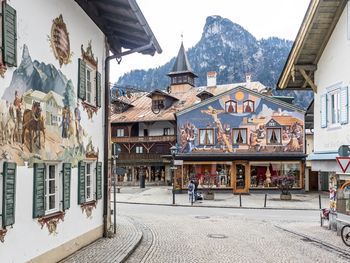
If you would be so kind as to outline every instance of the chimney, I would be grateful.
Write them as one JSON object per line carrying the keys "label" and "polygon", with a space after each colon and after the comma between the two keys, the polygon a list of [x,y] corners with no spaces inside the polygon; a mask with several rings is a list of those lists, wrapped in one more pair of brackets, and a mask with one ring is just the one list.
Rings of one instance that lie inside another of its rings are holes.
{"label": "chimney", "polygon": [[216,79],[217,73],[214,71],[209,71],[211,72],[207,72],[207,84],[208,88],[210,86],[216,86]]}
{"label": "chimney", "polygon": [[246,83],[250,83],[251,81],[251,75],[252,77],[251,73],[246,73],[245,77],[246,79]]}

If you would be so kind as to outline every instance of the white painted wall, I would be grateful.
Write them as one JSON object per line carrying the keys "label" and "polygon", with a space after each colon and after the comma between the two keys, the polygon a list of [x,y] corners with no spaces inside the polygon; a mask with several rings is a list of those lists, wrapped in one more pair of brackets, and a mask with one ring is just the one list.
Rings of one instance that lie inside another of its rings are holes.
{"label": "white painted wall", "polygon": [[[314,128],[315,132],[314,139],[314,152],[337,152],[340,145],[346,144],[350,144],[350,124],[342,125],[337,128],[321,128],[320,119],[320,96],[325,93],[327,88],[341,81],[342,85],[350,87],[350,76],[349,72],[350,64],[350,41],[347,37],[347,25],[348,21],[347,14],[347,6],[343,12],[324,51],[317,66],[318,69],[315,73],[315,82],[318,88],[317,93],[315,93],[314,116]],[[348,90],[348,97],[350,94],[350,90]],[[349,97],[347,102],[350,102]]]}
{"label": "white painted wall", "polygon": [[[94,55],[98,57],[98,69],[102,75],[102,87],[104,82],[104,71],[103,64],[105,57],[104,35],[82,10],[74,0],[12,0],[7,2],[17,11],[18,59],[18,64],[20,63],[24,43],[28,46],[31,58],[47,64],[51,63],[65,74],[67,78],[72,80],[77,91],[78,71],[78,59],[81,55],[81,44],[86,49],[89,40],[92,40],[92,47]],[[16,221],[12,228],[8,228],[4,243],[0,243],[0,262],[25,262],[73,239],[103,224],[103,203],[102,199],[98,201],[96,209],[93,209],[92,217],[88,218],[77,203],[77,168],[72,169],[71,184],[71,208],[67,211],[63,222],[58,223],[57,235],[50,235],[46,227],[42,229],[37,220],[32,218],[33,196],[33,169],[20,165],[17,169],[16,214]],[[52,23],[61,13],[69,31],[71,50],[73,54],[71,63],[60,68],[59,63],[55,58],[48,39],[51,29]],[[81,123],[93,140],[93,145],[99,149],[99,161],[103,160],[103,111],[103,106],[90,121],[85,111],[81,107],[82,117]],[[10,83],[15,68],[8,68],[4,79],[0,77],[0,87],[7,87]],[[104,100],[104,95],[102,91],[102,103]],[[0,96],[2,95],[3,89],[1,89]],[[86,144],[89,138],[85,138]]]}
{"label": "white painted wall", "polygon": [[164,128],[170,128],[170,132],[169,135],[175,135],[173,126],[170,122],[166,121],[157,121],[151,125],[147,125],[144,123],[140,123],[139,126],[139,136],[143,136],[144,132],[144,129],[148,129],[148,135],[151,136],[163,136],[164,134]]}

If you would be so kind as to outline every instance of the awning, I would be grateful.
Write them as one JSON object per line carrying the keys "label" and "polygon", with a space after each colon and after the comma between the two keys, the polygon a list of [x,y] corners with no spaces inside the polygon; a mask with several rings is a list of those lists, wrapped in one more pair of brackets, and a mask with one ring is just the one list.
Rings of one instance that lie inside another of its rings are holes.
{"label": "awning", "polygon": [[[129,50],[140,49],[135,52],[137,52],[154,56],[155,52],[160,53],[163,51],[162,50],[135,0],[75,0],[85,12],[101,30],[106,35],[108,43],[113,54],[117,55],[122,53],[122,48]],[[139,49],[144,46],[146,48]]]}
{"label": "awning", "polygon": [[315,153],[309,154],[307,158],[305,159],[308,161],[318,161],[327,160],[336,161],[336,157],[339,156],[338,153],[332,152],[328,152],[326,153]]}

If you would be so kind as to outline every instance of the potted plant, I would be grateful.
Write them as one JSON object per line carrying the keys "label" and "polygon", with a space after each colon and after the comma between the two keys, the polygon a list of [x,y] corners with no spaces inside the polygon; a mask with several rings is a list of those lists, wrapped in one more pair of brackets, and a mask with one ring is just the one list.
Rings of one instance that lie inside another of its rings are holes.
{"label": "potted plant", "polygon": [[291,200],[292,198],[292,194],[291,196],[290,190],[293,186],[294,182],[294,176],[292,171],[289,171],[286,175],[278,176],[277,176],[272,179],[272,183],[276,185],[281,191],[280,198],[282,200]]}

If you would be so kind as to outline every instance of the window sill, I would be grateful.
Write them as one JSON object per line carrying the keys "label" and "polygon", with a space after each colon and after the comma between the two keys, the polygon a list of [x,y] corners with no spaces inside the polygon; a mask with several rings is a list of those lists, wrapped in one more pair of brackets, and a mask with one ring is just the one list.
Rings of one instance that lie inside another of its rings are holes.
{"label": "window sill", "polygon": [[327,131],[337,130],[342,129],[342,125],[340,124],[332,124],[327,127]]}
{"label": "window sill", "polygon": [[62,223],[64,220],[65,212],[60,211],[58,212],[57,212],[38,218],[38,222],[40,223],[42,229],[45,225],[46,225],[50,234],[57,234],[56,229],[57,229],[57,225],[61,219]]}
{"label": "window sill", "polygon": [[87,112],[89,120],[90,119],[92,119],[94,113],[97,114],[98,108],[98,107],[91,104],[85,101],[82,102],[83,109]]}
{"label": "window sill", "polygon": [[90,216],[91,218],[93,208],[96,208],[97,201],[95,200],[91,200],[93,201],[89,201],[84,203],[80,205],[83,213],[85,212],[85,213],[89,219]]}

